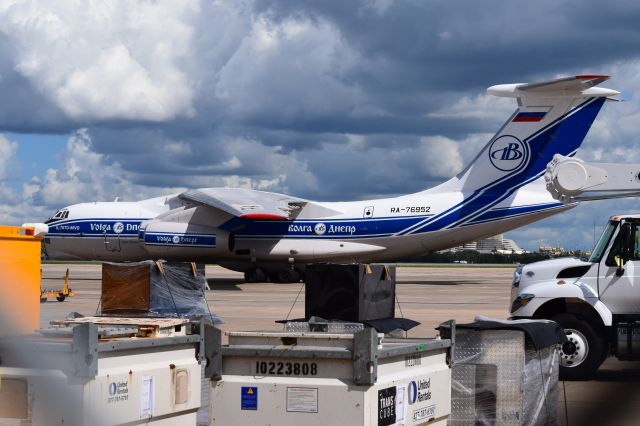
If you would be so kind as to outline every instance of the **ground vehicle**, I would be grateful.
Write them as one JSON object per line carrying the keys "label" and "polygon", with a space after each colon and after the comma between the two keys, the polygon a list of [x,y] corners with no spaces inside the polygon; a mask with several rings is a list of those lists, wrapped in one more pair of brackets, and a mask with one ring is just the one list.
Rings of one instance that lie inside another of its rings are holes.
{"label": "ground vehicle", "polygon": [[538,262],[518,267],[513,276],[511,315],[516,318],[542,318],[554,320],[564,327],[568,340],[562,347],[560,373],[564,378],[573,379],[587,378],[596,370],[609,354],[623,360],[640,359],[640,244],[639,239],[640,215],[612,216],[587,262],[574,258],[561,258]]}

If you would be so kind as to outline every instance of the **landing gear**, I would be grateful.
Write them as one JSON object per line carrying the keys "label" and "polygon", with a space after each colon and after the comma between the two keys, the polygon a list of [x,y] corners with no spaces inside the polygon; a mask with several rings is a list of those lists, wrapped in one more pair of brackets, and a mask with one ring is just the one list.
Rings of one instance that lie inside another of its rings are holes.
{"label": "landing gear", "polygon": [[301,274],[297,270],[293,269],[284,269],[270,275],[271,281],[279,283],[293,283],[301,281]]}
{"label": "landing gear", "polygon": [[252,268],[250,269],[249,269],[244,272],[245,280],[246,282],[251,283],[265,282],[267,280],[267,276],[265,272],[260,268]]}
{"label": "landing gear", "polygon": [[253,267],[244,272],[245,281],[248,283],[253,283],[266,282],[268,280],[274,283],[293,283],[300,282],[303,277],[303,275],[301,271],[293,267],[276,270],[272,270],[268,272],[261,268],[257,267]]}

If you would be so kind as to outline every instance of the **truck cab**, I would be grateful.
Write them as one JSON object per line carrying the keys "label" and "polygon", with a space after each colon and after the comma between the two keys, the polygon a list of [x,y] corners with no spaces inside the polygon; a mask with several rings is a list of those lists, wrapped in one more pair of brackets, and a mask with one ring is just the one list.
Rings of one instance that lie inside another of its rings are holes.
{"label": "truck cab", "polygon": [[640,246],[638,235],[640,224],[640,215],[611,216],[588,260],[573,258],[558,258],[520,266],[515,270],[512,285],[510,310],[512,318],[549,319],[558,322],[564,329],[568,340],[561,348],[560,374],[563,379],[585,379],[590,377],[608,356],[615,356],[622,360],[640,359]]}

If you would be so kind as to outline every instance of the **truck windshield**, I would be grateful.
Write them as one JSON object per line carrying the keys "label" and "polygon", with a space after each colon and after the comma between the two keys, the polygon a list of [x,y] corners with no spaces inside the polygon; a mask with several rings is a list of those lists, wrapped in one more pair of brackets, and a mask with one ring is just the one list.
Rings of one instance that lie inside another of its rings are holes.
{"label": "truck windshield", "polygon": [[595,263],[600,262],[604,253],[613,234],[619,222],[613,221],[609,221],[605,227],[596,245],[593,250],[591,255],[588,261]]}

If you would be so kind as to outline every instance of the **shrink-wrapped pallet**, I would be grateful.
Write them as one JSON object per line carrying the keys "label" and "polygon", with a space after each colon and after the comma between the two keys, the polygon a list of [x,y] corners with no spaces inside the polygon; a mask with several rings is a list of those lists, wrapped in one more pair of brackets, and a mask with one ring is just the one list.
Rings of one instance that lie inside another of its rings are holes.
{"label": "shrink-wrapped pallet", "polygon": [[[204,267],[198,268],[193,263],[161,262],[146,261],[133,263],[104,263],[102,267],[101,315],[131,315],[183,317],[193,318],[211,315],[205,297],[206,281],[204,275]],[[219,318],[212,316],[215,322],[220,322]]]}
{"label": "shrink-wrapped pallet", "polygon": [[545,425],[557,423],[558,378],[559,346],[555,344],[536,347],[527,332],[516,329],[489,329],[457,328],[452,371],[452,412],[448,424],[457,426],[468,425]]}

